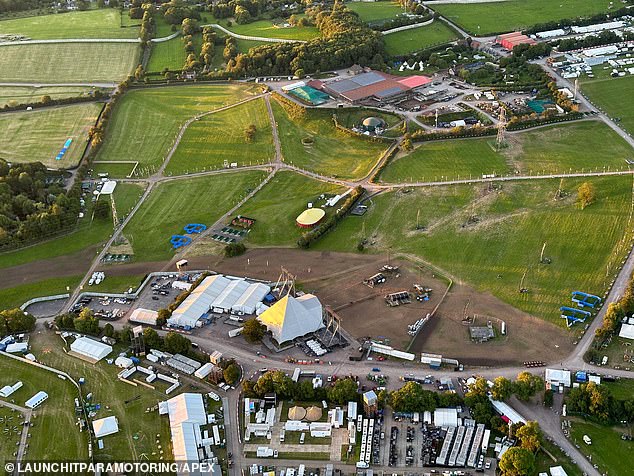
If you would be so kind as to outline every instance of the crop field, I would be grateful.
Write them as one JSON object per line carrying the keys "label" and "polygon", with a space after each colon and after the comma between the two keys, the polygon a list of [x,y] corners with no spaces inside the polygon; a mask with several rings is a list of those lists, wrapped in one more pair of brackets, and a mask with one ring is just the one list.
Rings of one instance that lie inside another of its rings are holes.
{"label": "crop field", "polygon": [[[112,9],[108,8],[85,11],[77,11],[58,14],[35,16],[0,21],[0,34],[10,34],[23,35],[31,39],[108,38],[138,38],[139,28],[135,27],[121,27],[121,17],[119,9]],[[123,20],[125,26],[128,22],[127,18]]]}
{"label": "crop field", "polygon": [[128,92],[117,105],[105,136],[103,145],[96,161],[121,161],[136,160],[140,162],[137,172],[144,176],[152,173],[163,161],[174,141],[179,130],[187,119],[199,113],[213,110],[236,102],[248,96],[252,90],[240,85],[215,85],[211,86],[178,86]]}
{"label": "crop field", "polygon": [[[103,104],[99,103],[81,103],[73,105],[8,113],[0,116],[0,129],[3,133],[0,137],[0,155],[10,162],[28,162],[39,161],[51,168],[64,168],[76,165],[79,161],[86,145],[88,130],[94,125]],[[74,139],[68,150],[61,160],[54,159],[68,138]]]}
{"label": "crop field", "polygon": [[[634,441],[625,441],[620,438],[620,433],[617,429],[588,422],[583,422],[574,420],[572,423],[571,440],[580,446],[580,451],[586,455],[591,455],[593,463],[599,466],[598,470],[603,474],[608,474],[618,476],[629,476],[634,475],[634,468],[630,465],[624,464],[624,455],[631,454],[634,449]],[[586,445],[583,441],[583,435],[588,435],[592,441],[592,445]]]}
{"label": "crop field", "polygon": [[[35,410],[35,419],[31,422],[35,425],[29,431],[32,436],[28,441],[28,446],[25,460],[84,460],[88,458],[88,447],[87,432],[81,433],[75,424],[76,420],[74,412],[74,400],[78,395],[77,389],[71,382],[59,379],[55,373],[43,370],[26,363],[20,362],[5,356],[0,356],[0,366],[3,370],[0,385],[12,385],[18,380],[23,382],[23,386],[10,396],[9,400],[13,399],[19,406],[24,406],[24,402],[41,390],[47,391],[49,398],[42,405]],[[19,420],[16,413],[12,413],[14,425]],[[10,451],[16,451],[18,447],[13,447]]]}
{"label": "crop field", "polygon": [[78,86],[68,87],[49,86],[40,88],[25,86],[2,86],[0,89],[0,107],[7,105],[14,105],[34,103],[40,102],[41,98],[46,95],[54,99],[59,99],[71,97],[87,96],[98,88]]}
{"label": "crop field", "polygon": [[396,2],[386,1],[380,1],[376,2],[349,2],[344,6],[357,13],[362,20],[368,22],[375,22],[379,20],[383,20],[392,18],[401,13],[403,13],[403,8],[399,6]]}
{"label": "crop field", "polygon": [[393,33],[384,36],[386,52],[391,55],[396,56],[404,55],[424,49],[433,46],[449,42],[458,38],[457,34],[442,21],[438,20],[429,25]]}
{"label": "crop field", "polygon": [[56,43],[54,44],[33,44],[0,46],[0,69],[3,81],[8,82],[78,83],[85,82],[119,82],[127,77],[137,65],[140,52],[139,46],[135,44],[95,43]]}
{"label": "crop field", "polygon": [[634,134],[634,98],[631,93],[634,89],[634,76],[624,76],[626,77],[602,79],[584,82],[582,84],[582,90],[585,96],[595,105],[604,111],[612,118],[623,128],[631,134]]}
{"label": "crop field", "polygon": [[423,142],[413,153],[396,159],[385,168],[381,175],[381,180],[391,183],[419,181],[438,181],[479,177],[483,174],[505,175],[511,173],[535,174],[592,171],[627,168],[627,160],[633,159],[634,154],[625,141],[602,122],[589,121],[554,126],[531,131],[507,134],[508,147],[496,152],[494,137]]}
{"label": "crop field", "polygon": [[149,261],[166,260],[172,257],[174,253],[169,240],[173,234],[184,234],[183,227],[189,223],[200,223],[210,226],[245,195],[248,189],[254,189],[265,177],[265,172],[251,172],[223,174],[215,176],[194,178],[168,182],[158,186],[147,199],[124,230],[124,234],[134,249],[135,261]]}
{"label": "crop field", "polygon": [[[305,210],[308,202],[316,202],[320,194],[335,194],[344,191],[342,187],[317,181],[289,171],[283,171],[277,173],[273,179],[249,201],[238,210],[237,214],[255,218],[257,222],[249,233],[247,240],[249,244],[261,246],[294,246],[302,231],[296,224],[295,219],[301,212]],[[284,199],[280,201],[280,193],[283,189]]]}
{"label": "crop field", "polygon": [[[360,178],[366,175],[378,159],[381,153],[389,146],[385,143],[373,142],[364,138],[351,136],[336,129],[331,117],[332,111],[311,109],[307,111],[307,116],[300,119],[291,119],[281,105],[273,100],[272,105],[278,127],[284,160],[292,165],[326,175],[335,176],[341,178]],[[309,138],[313,140],[313,144],[305,146],[301,143],[304,138]]]}
{"label": "crop field", "polygon": [[289,27],[277,26],[272,22],[268,20],[258,20],[250,23],[241,25],[234,22],[231,27],[223,26],[229,30],[239,35],[260,37],[269,38],[293,39],[300,40],[309,40],[319,36],[319,30],[315,27],[310,26],[302,27]]}
{"label": "crop field", "polygon": [[[96,412],[95,420],[113,415],[117,417],[120,432],[103,438],[104,449],[100,450],[94,445],[94,454],[97,461],[143,460],[142,453],[150,460],[157,460],[159,451],[156,442],[157,438],[164,452],[163,457],[168,461],[172,459],[172,453],[169,429],[169,419],[165,416],[161,416],[155,411],[146,413],[146,408],[155,406],[157,402],[166,400],[164,392],[143,387],[135,387],[120,381],[115,377],[119,369],[113,365],[109,365],[104,361],[94,364],[89,363],[69,355],[62,351],[63,340],[50,331],[44,331],[33,338],[30,343],[34,354],[45,364],[65,371],[76,380],[80,377],[85,377],[85,383],[82,387],[83,394],[92,393],[92,403],[102,406]],[[70,416],[74,418],[72,400],[66,409]]]}
{"label": "crop field", "polygon": [[[229,164],[236,163],[238,167],[270,162],[274,156],[274,150],[271,125],[264,100],[260,98],[215,114],[208,115],[191,124],[186,131],[166,170],[166,174],[173,175],[223,168],[225,161]],[[252,141],[247,141],[244,130],[251,125],[255,125],[257,130]]]}
{"label": "crop field", "polygon": [[509,0],[502,3],[452,4],[432,5],[434,10],[464,29],[477,36],[513,31],[522,29],[537,24],[564,19],[572,19],[577,17],[590,15],[609,11],[610,0],[560,0],[555,2],[548,0],[532,0],[528,2],[521,0]]}
{"label": "crop field", "polygon": [[[369,210],[364,217],[348,217],[318,243],[315,248],[347,251],[354,251],[361,240],[367,240],[366,246],[369,251],[378,253],[390,249],[394,252],[411,253],[437,266],[457,279],[483,291],[487,291],[517,308],[560,325],[564,325],[559,316],[559,307],[570,303],[570,291],[580,290],[602,295],[613,278],[630,242],[632,226],[629,215],[632,198],[632,180],[630,176],[588,179],[596,188],[597,200],[583,211],[577,203],[577,190],[583,179],[566,179],[561,183],[563,199],[553,199],[560,186],[560,180],[541,180],[528,183],[506,182],[493,189],[484,184],[472,186],[461,185],[385,193],[373,199]],[[546,246],[544,257],[551,260],[550,264],[538,263],[544,242]],[[523,286],[529,290],[526,294],[518,292],[524,274]]]}

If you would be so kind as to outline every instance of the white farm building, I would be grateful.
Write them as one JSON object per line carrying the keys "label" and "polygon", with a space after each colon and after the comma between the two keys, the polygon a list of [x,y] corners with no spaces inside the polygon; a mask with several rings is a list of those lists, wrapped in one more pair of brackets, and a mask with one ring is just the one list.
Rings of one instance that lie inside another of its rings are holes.
{"label": "white farm building", "polygon": [[71,352],[80,357],[92,362],[96,362],[104,358],[112,352],[113,350],[111,346],[84,336],[76,339],[70,344]]}
{"label": "white farm building", "polygon": [[261,283],[251,283],[243,279],[226,277],[221,275],[214,275],[205,278],[190,294],[173,313],[167,321],[169,325],[174,327],[191,328],[195,327],[202,316],[213,310],[217,312],[239,312],[245,314],[254,314],[257,306],[270,291],[270,287]]}
{"label": "white farm building", "polygon": [[257,318],[271,333],[274,339],[280,344],[316,331],[324,327],[323,320],[323,311],[322,306],[318,298],[311,294],[305,294],[297,298],[289,295],[285,296],[264,312]]}

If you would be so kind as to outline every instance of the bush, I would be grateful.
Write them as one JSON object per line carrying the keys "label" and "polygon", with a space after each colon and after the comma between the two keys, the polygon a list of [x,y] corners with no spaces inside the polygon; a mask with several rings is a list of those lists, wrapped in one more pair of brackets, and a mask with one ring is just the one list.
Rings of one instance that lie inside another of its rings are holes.
{"label": "bush", "polygon": [[242,243],[238,243],[232,243],[225,246],[224,251],[224,255],[227,257],[233,257],[238,256],[244,254],[246,250],[246,246]]}

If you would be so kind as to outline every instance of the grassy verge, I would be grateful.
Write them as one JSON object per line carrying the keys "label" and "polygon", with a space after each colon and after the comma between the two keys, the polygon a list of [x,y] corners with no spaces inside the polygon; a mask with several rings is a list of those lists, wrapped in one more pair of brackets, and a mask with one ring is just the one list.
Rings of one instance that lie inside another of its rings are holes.
{"label": "grassy verge", "polygon": [[618,78],[611,78],[593,81],[583,82],[582,89],[584,93],[593,103],[604,111],[622,127],[631,134],[634,134],[634,99],[631,93],[634,87],[634,76],[626,76]]}
{"label": "grassy verge", "polygon": [[74,277],[53,278],[20,285],[10,288],[0,289],[0,309],[12,309],[20,306],[31,298],[68,293],[67,287],[72,290],[81,280],[81,276],[72,276]]}
{"label": "grassy verge", "polygon": [[398,56],[422,50],[431,46],[449,42],[457,39],[457,34],[442,21],[438,20],[429,25],[392,33],[384,36],[386,52],[391,55]]}

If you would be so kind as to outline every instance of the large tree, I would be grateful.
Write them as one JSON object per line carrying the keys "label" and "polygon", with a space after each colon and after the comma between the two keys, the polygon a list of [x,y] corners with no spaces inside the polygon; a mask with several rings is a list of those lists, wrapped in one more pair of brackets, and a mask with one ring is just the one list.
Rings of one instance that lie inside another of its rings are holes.
{"label": "large tree", "polygon": [[243,328],[242,334],[248,342],[252,343],[256,343],[261,341],[265,334],[267,328],[255,318],[249,320],[244,323]]}
{"label": "large tree", "polygon": [[506,451],[500,460],[499,467],[503,476],[529,476],[533,474],[535,462],[535,458],[532,452],[527,449],[519,447],[514,447]]}
{"label": "large tree", "polygon": [[495,379],[491,388],[491,392],[492,396],[495,400],[501,401],[505,401],[512,395],[513,391],[513,385],[511,381],[504,377],[500,376]]}
{"label": "large tree", "polygon": [[540,448],[542,435],[538,423],[535,421],[529,421],[520,427],[516,432],[517,437],[520,441],[520,446],[534,453]]}

